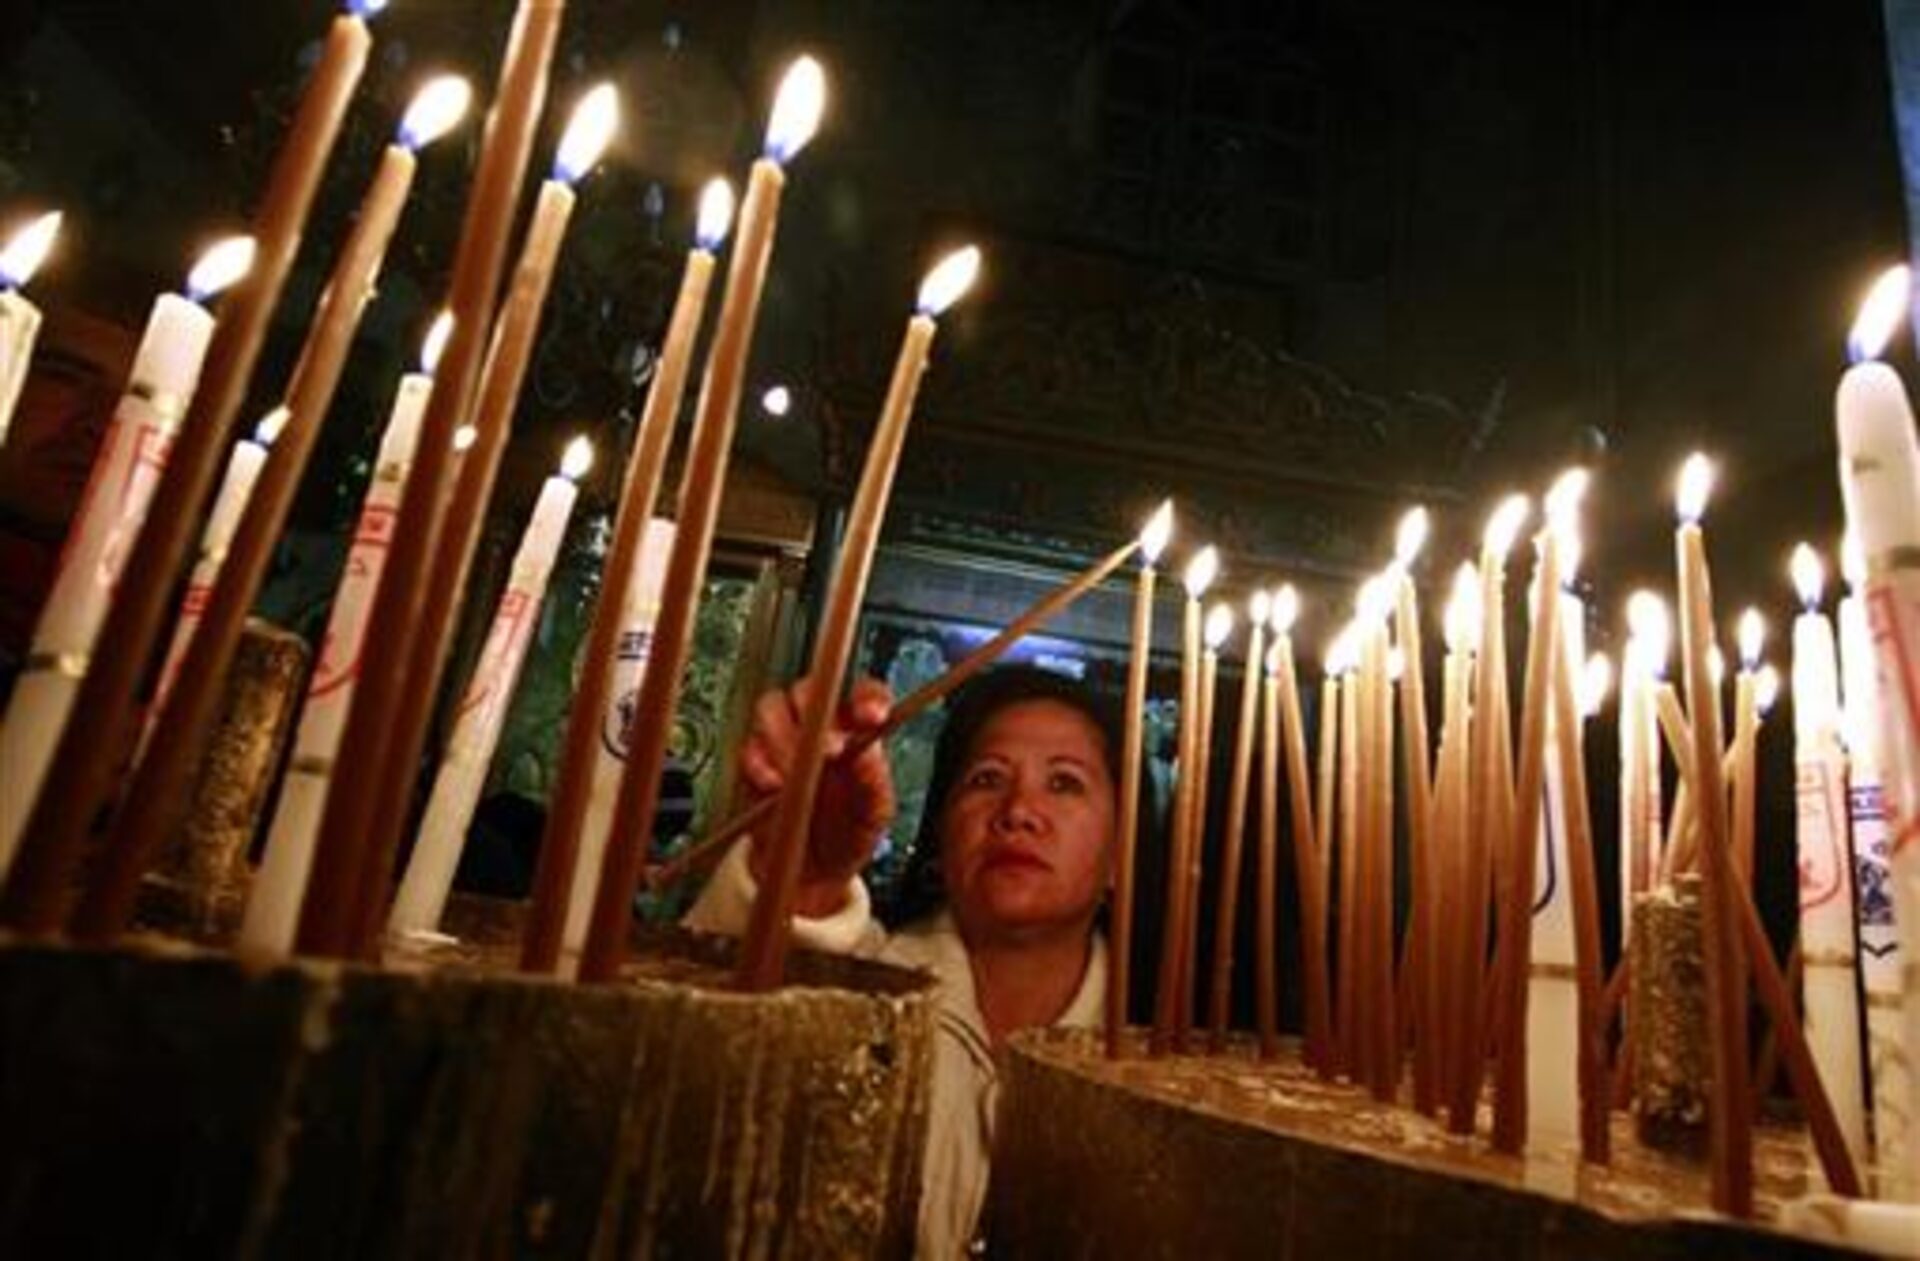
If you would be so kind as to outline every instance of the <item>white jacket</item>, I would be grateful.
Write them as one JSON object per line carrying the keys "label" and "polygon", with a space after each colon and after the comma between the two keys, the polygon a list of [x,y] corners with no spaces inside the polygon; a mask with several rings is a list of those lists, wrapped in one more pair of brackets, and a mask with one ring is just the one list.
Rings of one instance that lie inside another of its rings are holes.
{"label": "white jacket", "polygon": [[[985,1022],[978,1007],[967,951],[950,914],[945,909],[889,935],[872,915],[869,893],[862,882],[854,880],[843,909],[828,918],[795,920],[793,939],[802,946],[831,953],[850,953],[932,973],[937,982],[938,1025],[935,1042],[930,1112],[917,1234],[919,1256],[944,1259],[964,1256],[974,1236],[987,1185],[998,1097],[998,1072]],[[734,846],[685,918],[688,928],[735,935],[743,931],[757,890],[747,862],[748,843]],[[1056,1027],[1097,1027],[1103,1022],[1108,967],[1105,938],[1097,934],[1079,988]]]}

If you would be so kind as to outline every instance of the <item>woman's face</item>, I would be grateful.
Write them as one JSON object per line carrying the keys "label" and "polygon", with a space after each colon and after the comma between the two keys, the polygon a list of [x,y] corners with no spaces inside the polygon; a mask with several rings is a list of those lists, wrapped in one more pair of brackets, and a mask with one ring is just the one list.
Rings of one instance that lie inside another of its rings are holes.
{"label": "woman's face", "polygon": [[1106,884],[1117,800],[1100,729],[1079,710],[1055,700],[1034,700],[1015,703],[994,714],[977,733],[948,795],[942,820],[942,873],[952,908],[968,938],[1019,936],[1090,925]]}

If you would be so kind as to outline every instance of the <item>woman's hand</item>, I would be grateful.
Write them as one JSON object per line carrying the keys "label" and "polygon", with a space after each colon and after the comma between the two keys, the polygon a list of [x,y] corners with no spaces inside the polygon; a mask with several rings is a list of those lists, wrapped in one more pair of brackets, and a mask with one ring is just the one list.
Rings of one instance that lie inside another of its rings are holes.
{"label": "woman's hand", "polygon": [[[795,911],[812,918],[831,914],[843,905],[848,882],[866,866],[896,811],[895,793],[883,744],[873,739],[888,716],[893,698],[885,685],[874,679],[858,679],[838,709],[828,732],[825,764],[814,807]],[[785,689],[762,694],[755,706],[753,725],[740,753],[742,775],[757,795],[770,795],[783,789],[797,756],[802,711],[813,686],[811,679],[801,679]],[[756,879],[764,882],[765,838],[754,835],[751,866]],[[868,741],[856,753],[842,756],[855,738]]]}

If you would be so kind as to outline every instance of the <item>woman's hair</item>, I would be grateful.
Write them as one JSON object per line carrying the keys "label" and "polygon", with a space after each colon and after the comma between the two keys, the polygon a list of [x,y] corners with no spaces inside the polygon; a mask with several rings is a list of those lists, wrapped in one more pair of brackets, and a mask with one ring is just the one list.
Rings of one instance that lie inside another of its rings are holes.
{"label": "woman's hair", "polygon": [[[998,713],[1012,705],[1045,701],[1064,705],[1085,716],[1102,735],[1102,755],[1116,794],[1122,781],[1121,764],[1124,747],[1123,705],[1075,678],[1030,665],[1004,665],[978,676],[955,694],[937,742],[919,826],[894,899],[882,914],[890,927],[908,923],[937,909],[946,899],[941,870],[941,829],[947,800],[982,729]],[[1150,777],[1142,776],[1143,802],[1151,796]],[[1153,814],[1145,808],[1140,815],[1143,827]]]}

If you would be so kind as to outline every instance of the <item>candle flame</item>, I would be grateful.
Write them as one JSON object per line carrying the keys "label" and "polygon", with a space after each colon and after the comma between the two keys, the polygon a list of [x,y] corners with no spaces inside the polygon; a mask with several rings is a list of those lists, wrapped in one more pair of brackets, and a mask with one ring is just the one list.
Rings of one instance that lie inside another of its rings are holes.
{"label": "candle flame", "polygon": [[401,123],[398,141],[405,148],[416,152],[444,136],[466,116],[474,94],[468,80],[458,75],[444,75],[431,80],[416,94]]}
{"label": "candle flame", "polygon": [[592,467],[594,460],[594,449],[590,440],[583,435],[574,438],[565,449],[560,467],[560,476],[571,482],[578,483]]}
{"label": "candle flame", "polygon": [[1858,591],[1864,586],[1867,576],[1867,565],[1864,549],[1857,534],[1850,530],[1843,535],[1841,546],[1841,566],[1843,578],[1851,590]]}
{"label": "candle flame", "polygon": [[916,306],[917,314],[936,318],[969,291],[978,276],[981,263],[981,251],[975,246],[969,245],[947,255],[924,277],[918,293]]}
{"label": "candle flame", "polygon": [[696,227],[696,243],[700,249],[710,252],[717,251],[730,231],[735,207],[734,191],[730,182],[724,178],[714,178],[705,185],[700,196]]}
{"label": "candle flame", "polygon": [[1908,306],[1911,281],[1910,268],[1901,263],[1888,269],[1877,278],[1862,302],[1848,336],[1847,347],[1850,361],[1855,363],[1879,358],[1902,320]]}
{"label": "candle flame", "polygon": [[424,338],[420,358],[420,371],[429,377],[435,374],[454,327],[455,319],[451,309],[443,309],[437,315]]}
{"label": "candle flame", "polygon": [[281,434],[291,417],[290,409],[283,404],[275,408],[260,420],[256,426],[252,439],[260,446],[270,448]]}
{"label": "candle flame", "polygon": [[618,93],[611,83],[603,83],[590,90],[575,107],[559,148],[553,171],[553,179],[572,186],[585,177],[599,161],[611,140],[619,122],[620,103]]}
{"label": "candle flame", "polygon": [[1802,542],[1794,547],[1790,558],[1789,569],[1793,585],[1804,609],[1811,612],[1818,608],[1821,601],[1824,582],[1824,568],[1818,555],[1809,544]]}
{"label": "candle flame", "polygon": [[1479,571],[1477,565],[1470,561],[1461,564],[1455,571],[1451,595],[1445,612],[1443,627],[1446,645],[1452,653],[1467,653],[1476,651],[1483,606]]}
{"label": "candle flame", "polygon": [[1524,494],[1514,494],[1502,501],[1488,519],[1483,536],[1483,548],[1492,557],[1503,557],[1510,552],[1531,509],[1530,502]]}
{"label": "candle flame", "polygon": [[1683,523],[1697,524],[1702,518],[1714,479],[1714,469],[1710,460],[1702,452],[1695,452],[1687,457],[1681,468],[1677,483],[1675,504],[1678,517]]}
{"label": "candle flame", "polygon": [[765,157],[784,166],[814,137],[824,109],[826,92],[824,70],[812,56],[802,56],[792,63],[782,79],[771,114],[764,149]]}
{"label": "candle flame", "polygon": [[1431,525],[1430,515],[1424,506],[1416,506],[1403,515],[1397,528],[1394,552],[1395,563],[1402,568],[1410,567],[1425,545],[1430,535]]}
{"label": "candle flame", "polygon": [[1764,619],[1757,609],[1750,607],[1742,612],[1736,626],[1736,641],[1742,668],[1750,671],[1757,668],[1764,646],[1766,635],[1766,627]]}
{"label": "candle flame", "polygon": [[1637,646],[1639,655],[1634,663],[1653,678],[1664,677],[1670,650],[1671,626],[1667,605],[1656,593],[1643,589],[1632,594],[1627,603],[1627,619],[1631,641]]}
{"label": "candle flame", "polygon": [[256,255],[256,241],[251,235],[240,235],[222,239],[200,256],[188,276],[186,287],[187,296],[197,304],[202,304],[237,282],[250,271]]}
{"label": "candle flame", "polygon": [[1770,662],[1759,669],[1755,678],[1755,704],[1758,715],[1764,717],[1769,714],[1777,702],[1781,691],[1781,679],[1779,671]]}
{"label": "candle flame", "polygon": [[1272,605],[1272,594],[1263,588],[1254,591],[1249,600],[1249,610],[1250,628],[1263,628],[1267,623],[1271,615]]}
{"label": "candle flame", "polygon": [[348,13],[357,18],[365,19],[376,16],[387,8],[390,0],[347,0],[346,7]]}
{"label": "candle flame", "polygon": [[1364,623],[1382,622],[1392,613],[1399,584],[1397,571],[1389,570],[1373,576],[1362,583],[1356,598],[1357,617]]}
{"label": "candle flame", "polygon": [[456,429],[451,441],[452,450],[457,454],[463,453],[471,448],[477,440],[478,434],[477,428],[471,424],[463,424]]}
{"label": "candle flame", "polygon": [[1234,615],[1231,606],[1223,602],[1214,604],[1208,611],[1204,625],[1204,634],[1205,646],[1208,651],[1217,652],[1225,643],[1231,634],[1234,623]]}
{"label": "candle flame", "polygon": [[1218,576],[1221,561],[1216,547],[1209,545],[1194,555],[1188,564],[1184,577],[1184,584],[1190,599],[1199,600]]}
{"label": "candle flame", "polygon": [[1276,636],[1288,635],[1297,621],[1300,610],[1300,597],[1295,587],[1289,583],[1281,586],[1275,591],[1269,611],[1269,626]]}
{"label": "candle flame", "polygon": [[1145,564],[1151,565],[1156,562],[1165,549],[1172,536],[1174,525],[1174,508],[1172,499],[1164,501],[1146,523],[1139,537],[1138,544]]}
{"label": "candle flame", "polygon": [[790,388],[782,384],[772,386],[764,391],[761,398],[761,408],[767,415],[777,418],[785,417],[791,412],[792,396]]}
{"label": "candle flame", "polygon": [[1612,687],[1613,677],[1612,663],[1605,654],[1595,653],[1588,658],[1582,669],[1578,690],[1578,702],[1582,716],[1590,718],[1598,714],[1605,702]]}
{"label": "candle flame", "polygon": [[40,216],[16,232],[0,251],[0,289],[17,289],[26,285],[44,262],[60,232],[64,217],[61,211],[53,211]]}

